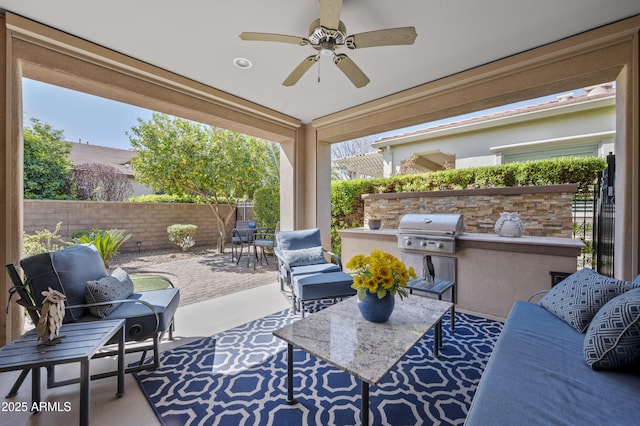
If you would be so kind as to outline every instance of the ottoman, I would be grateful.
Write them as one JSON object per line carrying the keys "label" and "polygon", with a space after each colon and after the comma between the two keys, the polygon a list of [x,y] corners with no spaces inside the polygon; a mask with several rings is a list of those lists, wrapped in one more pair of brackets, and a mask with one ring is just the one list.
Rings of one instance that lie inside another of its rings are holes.
{"label": "ottoman", "polygon": [[299,307],[303,318],[305,313],[304,302],[312,300],[339,298],[355,295],[357,291],[350,286],[353,284],[353,277],[345,272],[340,271],[330,272],[305,275],[298,275],[293,277],[293,304],[294,314]]}

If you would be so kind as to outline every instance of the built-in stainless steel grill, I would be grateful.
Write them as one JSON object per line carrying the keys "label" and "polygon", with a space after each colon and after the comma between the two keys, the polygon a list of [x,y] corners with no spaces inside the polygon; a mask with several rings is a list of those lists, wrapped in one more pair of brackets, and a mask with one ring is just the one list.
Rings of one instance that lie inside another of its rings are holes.
{"label": "built-in stainless steel grill", "polygon": [[[398,228],[398,246],[401,250],[403,262],[408,266],[413,267],[417,274],[423,274],[413,281],[427,285],[420,288],[424,289],[433,287],[446,281],[455,283],[457,259],[453,256],[447,256],[456,252],[456,237],[463,232],[463,220],[461,214],[406,214],[401,218]],[[451,285],[451,300],[455,303],[453,285]]]}
{"label": "built-in stainless steel grill", "polygon": [[462,215],[458,214],[406,214],[401,218],[398,228],[398,247],[404,251],[425,251],[441,253],[455,253],[456,247],[456,237],[463,232],[463,222]]}

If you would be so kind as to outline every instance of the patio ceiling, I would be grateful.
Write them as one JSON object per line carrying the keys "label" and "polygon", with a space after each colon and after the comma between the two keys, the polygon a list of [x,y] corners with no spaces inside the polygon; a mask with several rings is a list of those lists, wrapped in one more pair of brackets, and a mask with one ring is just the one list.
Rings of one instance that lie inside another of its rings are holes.
{"label": "patio ceiling", "polygon": [[[312,48],[280,43],[242,41],[238,36],[243,31],[269,32],[306,37],[309,24],[319,16],[318,2],[285,0],[255,1],[222,0],[181,3],[153,0],[90,2],[83,0],[52,1],[48,0],[0,0],[0,8],[47,25],[306,122],[469,69],[640,13],[640,3],[636,0],[541,0],[534,2],[516,2],[509,0],[487,0],[480,2],[405,0],[400,4],[382,0],[344,0],[341,18],[349,34],[400,26],[415,26],[418,36],[414,45],[370,48],[346,52],[370,78],[371,82],[359,90],[329,61],[323,58],[294,87],[284,87],[281,83],[303,58],[315,52]],[[248,58],[254,65],[245,71],[234,66],[233,60],[239,57]]]}

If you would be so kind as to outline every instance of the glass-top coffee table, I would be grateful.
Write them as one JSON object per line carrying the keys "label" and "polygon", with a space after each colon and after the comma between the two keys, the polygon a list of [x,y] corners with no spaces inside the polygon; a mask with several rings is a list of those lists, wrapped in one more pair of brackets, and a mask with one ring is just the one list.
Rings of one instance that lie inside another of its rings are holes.
{"label": "glass-top coffee table", "polygon": [[312,355],[334,366],[351,374],[361,380],[362,388],[361,415],[362,423],[366,425],[369,421],[369,386],[378,384],[382,379],[430,329],[434,327],[434,354],[437,358],[442,344],[442,329],[441,320],[445,313],[451,309],[452,303],[423,297],[409,297],[402,300],[397,299],[393,313],[386,323],[373,323],[362,318],[357,305],[357,297],[352,297],[275,331],[274,335],[282,339],[288,343],[287,403],[296,403],[293,394],[293,346],[298,347]]}

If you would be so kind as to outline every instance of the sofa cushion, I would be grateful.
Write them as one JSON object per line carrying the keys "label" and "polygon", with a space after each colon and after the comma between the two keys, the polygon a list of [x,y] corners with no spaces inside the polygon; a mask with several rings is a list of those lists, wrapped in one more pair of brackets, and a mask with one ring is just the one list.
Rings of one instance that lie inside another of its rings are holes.
{"label": "sofa cushion", "polygon": [[315,247],[303,248],[295,250],[284,250],[282,248],[279,252],[282,259],[292,267],[299,266],[313,265],[317,264],[328,263],[323,254],[323,249],[320,245]]}
{"label": "sofa cushion", "polygon": [[640,414],[640,369],[593,371],[584,361],[583,348],[584,334],[579,333],[566,323],[536,304],[519,301],[514,305],[481,378],[464,426],[510,425],[544,426],[555,425],[626,425]]}
{"label": "sofa cushion", "polygon": [[333,263],[326,262],[326,263],[317,264],[292,267],[291,272],[292,277],[300,275],[306,275],[320,273],[327,273],[341,271],[341,268],[337,265]]}
{"label": "sofa cushion", "polygon": [[587,331],[584,342],[584,354],[586,363],[593,369],[610,369],[624,366],[640,360],[640,288],[627,292],[611,300],[600,309],[593,319]]}
{"label": "sofa cushion", "polygon": [[540,305],[559,318],[566,322],[579,332],[585,332],[591,321],[600,308],[613,298],[637,286],[631,283],[603,276],[588,268],[584,268],[571,275],[556,285],[539,301]]}
{"label": "sofa cushion", "polygon": [[[76,244],[57,251],[39,254],[21,260],[20,264],[26,275],[28,284],[31,288],[36,304],[41,305],[43,297],[40,293],[50,287],[65,294],[67,301],[67,305],[78,305],[85,304],[85,289],[87,281],[96,280],[108,276],[104,263],[94,244]],[[88,310],[84,308],[68,309],[65,315],[64,322],[77,320],[87,314]]]}
{"label": "sofa cushion", "polygon": [[[133,292],[134,287],[132,281],[129,276],[125,271],[118,267],[110,276],[104,277],[99,280],[87,281],[85,292],[86,303],[90,304],[93,303],[107,302],[127,299]],[[121,304],[119,303],[89,307],[90,313],[99,318],[103,318],[109,314]]]}

